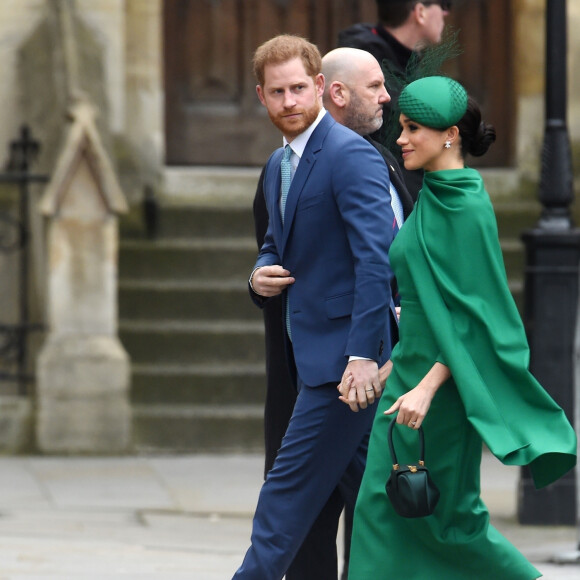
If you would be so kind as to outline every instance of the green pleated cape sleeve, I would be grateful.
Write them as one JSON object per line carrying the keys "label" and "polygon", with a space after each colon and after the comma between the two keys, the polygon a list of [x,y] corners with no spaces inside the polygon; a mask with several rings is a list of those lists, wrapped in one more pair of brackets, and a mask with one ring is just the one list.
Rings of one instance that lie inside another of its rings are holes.
{"label": "green pleated cape sleeve", "polygon": [[410,268],[414,284],[441,353],[441,360],[449,367],[466,410],[467,417],[494,455],[506,465],[529,465],[536,487],[543,487],[559,478],[575,465],[577,446],[576,435],[563,411],[529,372],[529,348],[520,316],[509,290],[492,206],[480,175],[473,168],[427,172],[415,211],[418,246],[410,258],[414,267]]}

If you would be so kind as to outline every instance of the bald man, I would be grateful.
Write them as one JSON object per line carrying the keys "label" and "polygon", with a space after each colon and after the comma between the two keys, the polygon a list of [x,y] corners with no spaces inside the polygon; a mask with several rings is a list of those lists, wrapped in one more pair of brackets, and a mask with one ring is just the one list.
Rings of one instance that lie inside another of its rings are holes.
{"label": "bald man", "polygon": [[399,228],[413,207],[413,200],[406,187],[401,170],[394,156],[384,147],[370,137],[383,125],[384,105],[390,101],[390,97],[385,88],[383,72],[376,59],[368,52],[360,49],[343,47],[336,49],[326,54],[322,60],[322,68],[325,79],[323,102],[325,107],[336,121],[348,127],[369,141],[382,155],[388,167],[391,180],[391,201],[394,213],[397,218]]}
{"label": "bald man", "polygon": [[[449,15],[452,5],[451,1],[440,1],[420,2],[413,0],[376,0],[378,24],[358,23],[340,31],[338,37],[338,46],[362,49],[372,54],[379,63],[404,76],[407,65],[415,52],[420,51],[426,46],[440,42],[445,26],[445,18]],[[410,192],[415,200],[422,183],[423,171],[406,171],[399,155],[397,159]],[[383,108],[386,116],[391,114],[390,104]],[[398,98],[398,94],[391,94],[394,103]],[[398,122],[397,118],[392,122]]]}
{"label": "bald man", "polygon": [[[383,126],[383,106],[390,98],[384,86],[383,74],[376,60],[366,51],[350,48],[339,48],[328,53],[322,60],[322,69],[325,79],[323,104],[336,121],[348,127],[369,141],[382,155],[388,168],[391,181],[391,201],[398,229],[412,209],[413,201],[405,186],[401,171],[393,155],[385,148],[367,136]],[[288,365],[281,320],[284,306],[280,297],[272,297],[264,307],[267,387],[265,409],[265,474],[271,469],[292,413],[297,394],[295,380],[288,369],[295,365]],[[337,524],[341,511],[345,508],[345,555],[342,578],[346,580],[348,571],[348,557],[352,516],[356,499],[344,489],[336,488],[316,521],[286,574],[286,580],[336,580],[338,567],[336,546]],[[263,172],[259,181],[253,205],[257,244],[261,248],[268,224],[268,218],[262,186]],[[397,336],[396,323],[392,320],[392,336]]]}

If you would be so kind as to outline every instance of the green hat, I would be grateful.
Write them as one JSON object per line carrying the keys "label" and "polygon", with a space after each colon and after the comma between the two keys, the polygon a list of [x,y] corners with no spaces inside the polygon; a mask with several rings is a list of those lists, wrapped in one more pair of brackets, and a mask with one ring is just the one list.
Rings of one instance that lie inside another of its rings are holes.
{"label": "green hat", "polygon": [[467,109],[468,94],[462,85],[450,78],[441,76],[430,76],[416,80],[405,87],[398,100],[398,105],[402,113],[418,123],[434,129],[445,129],[454,125],[462,118]]}

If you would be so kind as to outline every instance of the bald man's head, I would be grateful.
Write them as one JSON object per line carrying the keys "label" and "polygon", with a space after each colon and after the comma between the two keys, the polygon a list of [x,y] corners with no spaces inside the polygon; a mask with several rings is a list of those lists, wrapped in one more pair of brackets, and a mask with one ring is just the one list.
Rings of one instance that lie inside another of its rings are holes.
{"label": "bald man's head", "polygon": [[337,121],[363,136],[374,132],[381,127],[383,120],[382,114],[383,104],[391,100],[384,86],[384,76],[379,64],[371,54],[359,49],[342,47],[329,52],[322,58],[322,72],[325,78],[325,88],[323,98],[325,107]]}
{"label": "bald man's head", "polygon": [[369,52],[355,48],[341,47],[328,52],[322,59],[322,71],[328,84],[335,80],[340,80],[343,82],[352,82],[352,78],[356,76],[357,69],[363,66],[372,67],[373,64],[378,64],[375,58]]}

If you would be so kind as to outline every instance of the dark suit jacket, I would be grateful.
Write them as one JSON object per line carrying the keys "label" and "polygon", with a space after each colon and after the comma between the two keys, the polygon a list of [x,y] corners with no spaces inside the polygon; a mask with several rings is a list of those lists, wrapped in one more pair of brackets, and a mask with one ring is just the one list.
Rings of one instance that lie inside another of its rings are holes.
{"label": "dark suit jacket", "polygon": [[[387,306],[392,302],[389,283],[392,275],[388,258],[388,250],[394,234],[392,226],[394,220],[388,188],[389,174],[380,156],[365,140],[338,123],[327,113],[312,133],[302,156],[288,194],[284,225],[281,219],[279,205],[281,148],[274,152],[266,165],[264,180],[264,193],[270,218],[267,233],[255,267],[280,264],[290,271],[297,281],[288,288],[294,359],[298,373],[306,385],[315,386],[340,381],[349,355],[371,358],[382,365],[390,355],[391,341]],[[261,306],[266,300],[252,292],[254,301]]]}
{"label": "dark suit jacket", "polygon": [[[264,416],[265,454],[265,476],[272,467],[292,414],[297,394],[294,378],[291,373],[287,360],[288,354],[285,342],[283,322],[283,308],[282,295],[271,297],[263,306],[263,312],[265,328],[266,391]],[[256,239],[259,251],[263,244],[269,221],[263,189],[264,167],[259,179],[253,204],[253,211]]]}
{"label": "dark suit jacket", "polygon": [[365,137],[377,150],[381,154],[388,169],[390,179],[392,183],[397,191],[400,200],[402,204],[405,221],[413,209],[414,201],[406,186],[403,173],[395,157],[388,149],[378,142],[369,137]]}

